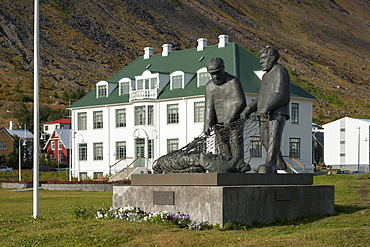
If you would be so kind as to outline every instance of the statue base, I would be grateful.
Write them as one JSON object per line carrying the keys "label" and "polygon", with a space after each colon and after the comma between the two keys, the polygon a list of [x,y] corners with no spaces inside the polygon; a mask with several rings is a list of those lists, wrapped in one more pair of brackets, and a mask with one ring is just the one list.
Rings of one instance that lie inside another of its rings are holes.
{"label": "statue base", "polygon": [[250,225],[256,222],[265,223],[270,223],[275,220],[293,219],[305,215],[326,215],[334,213],[334,186],[312,185],[312,174],[255,174],[208,173],[204,174],[158,174],[132,175],[132,186],[113,186],[113,207],[136,206],[147,212],[169,211],[189,214],[191,219],[206,222],[213,224],[219,223],[222,228],[228,222]]}

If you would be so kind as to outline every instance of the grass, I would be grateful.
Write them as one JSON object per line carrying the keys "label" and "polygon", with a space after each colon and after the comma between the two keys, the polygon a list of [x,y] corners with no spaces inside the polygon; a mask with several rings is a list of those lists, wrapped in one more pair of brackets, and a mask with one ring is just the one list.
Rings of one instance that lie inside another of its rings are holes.
{"label": "grass", "polygon": [[[358,175],[337,174],[339,175],[315,176],[315,184],[335,184],[335,214],[331,216],[305,217],[296,220],[281,222],[268,226],[246,227],[242,230],[215,229],[202,231],[192,231],[169,226],[116,220],[97,220],[91,217],[91,213],[100,208],[110,206],[112,194],[111,192],[93,192],[40,191],[39,217],[36,221],[32,217],[32,191],[12,191],[0,190],[0,246],[367,246],[370,241],[370,200],[369,196],[370,180],[370,174]],[[76,213],[80,208],[87,211],[86,217],[76,217]]]}

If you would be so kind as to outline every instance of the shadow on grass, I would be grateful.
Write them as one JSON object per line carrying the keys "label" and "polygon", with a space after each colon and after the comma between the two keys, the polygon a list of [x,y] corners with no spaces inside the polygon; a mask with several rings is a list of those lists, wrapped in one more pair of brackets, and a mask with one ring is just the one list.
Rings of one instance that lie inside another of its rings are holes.
{"label": "shadow on grass", "polygon": [[313,223],[313,222],[326,218],[342,214],[351,214],[361,210],[367,209],[368,207],[353,205],[334,205],[334,214],[328,215],[322,215],[302,216],[294,219],[276,220],[270,223],[266,224],[265,224],[258,222],[254,222],[252,225],[248,226],[238,223],[226,223],[224,227],[219,230],[246,230],[256,228],[261,228],[273,226],[296,225]]}
{"label": "shadow on grass", "polygon": [[334,215],[345,214],[351,214],[361,210],[367,209],[368,207],[361,206],[355,205],[334,205]]}

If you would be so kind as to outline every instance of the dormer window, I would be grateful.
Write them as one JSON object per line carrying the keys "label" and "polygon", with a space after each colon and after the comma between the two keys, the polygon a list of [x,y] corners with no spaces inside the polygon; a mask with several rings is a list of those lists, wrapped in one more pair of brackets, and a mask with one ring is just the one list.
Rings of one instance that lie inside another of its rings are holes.
{"label": "dormer window", "polygon": [[98,85],[98,97],[107,97],[107,85]]}
{"label": "dormer window", "polygon": [[124,94],[128,94],[130,93],[130,89],[132,80],[129,78],[121,78],[123,79],[119,80],[119,93],[120,95]]}
{"label": "dormer window", "polygon": [[178,76],[173,76],[171,77],[172,85],[172,89],[175,89],[182,88],[183,76],[181,75],[176,75]]}
{"label": "dormer window", "polygon": [[211,78],[206,68],[202,68],[197,71],[197,85],[198,87],[205,86],[206,84]]}
{"label": "dormer window", "polygon": [[117,87],[117,84],[115,83],[109,83],[106,81],[101,81],[96,84],[96,96],[97,98],[108,97],[113,90]]}

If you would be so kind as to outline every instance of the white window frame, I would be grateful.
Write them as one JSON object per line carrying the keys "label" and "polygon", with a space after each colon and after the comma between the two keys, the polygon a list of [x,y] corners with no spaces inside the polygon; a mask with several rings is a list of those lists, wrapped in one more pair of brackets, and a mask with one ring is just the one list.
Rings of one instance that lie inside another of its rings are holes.
{"label": "white window frame", "polygon": [[51,141],[51,150],[55,150],[55,141]]}
{"label": "white window frame", "polygon": [[292,102],[291,105],[291,123],[294,124],[299,124],[299,103]]}
{"label": "white window frame", "polygon": [[204,121],[205,104],[205,101],[201,101],[199,102],[194,102],[194,123],[203,123]]}
{"label": "white window frame", "polygon": [[78,113],[77,114],[77,124],[78,126],[77,125],[78,130],[86,130],[87,128],[87,112],[80,112]]}
{"label": "white window frame", "polygon": [[116,109],[115,113],[116,119],[116,128],[122,128],[126,127],[127,122],[126,119],[127,119],[126,108],[122,108],[120,109]]}
{"label": "white window frame", "polygon": [[[131,92],[131,88],[132,80],[128,78],[121,78],[123,79],[119,80],[119,95],[123,95],[128,94]],[[127,91],[126,89],[127,87]]]}
{"label": "white window frame", "polygon": [[[178,124],[179,122],[179,104],[167,104],[167,124]],[[176,115],[178,116],[175,116]]]}
{"label": "white window frame", "polygon": [[[200,69],[197,72],[197,87],[205,86],[206,83],[210,80],[211,80],[211,79],[210,75],[205,67]],[[201,83],[201,75],[205,74],[203,73],[207,73],[208,75],[208,79],[205,83]]]}

